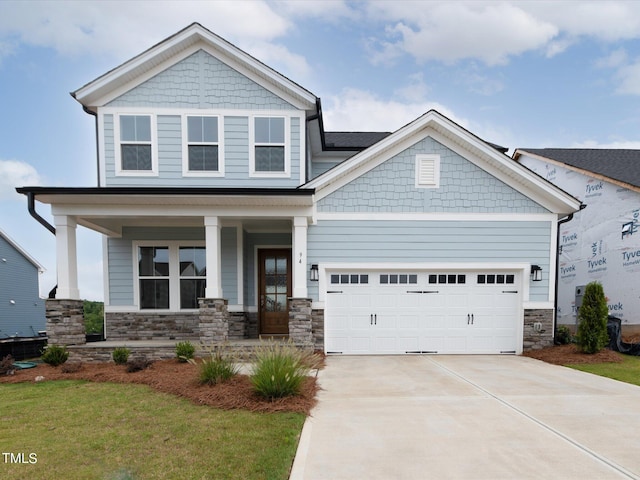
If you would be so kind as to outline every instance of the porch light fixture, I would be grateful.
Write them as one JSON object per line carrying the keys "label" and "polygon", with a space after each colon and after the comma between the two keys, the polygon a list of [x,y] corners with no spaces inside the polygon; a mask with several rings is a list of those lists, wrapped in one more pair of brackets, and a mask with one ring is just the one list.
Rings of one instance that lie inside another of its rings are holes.
{"label": "porch light fixture", "polygon": [[541,281],[542,279],[542,269],[540,266],[536,265],[532,265],[531,268],[531,280],[534,281]]}
{"label": "porch light fixture", "polygon": [[318,281],[319,277],[318,265],[317,264],[313,264],[312,266],[311,264],[310,275],[310,280],[313,281]]}

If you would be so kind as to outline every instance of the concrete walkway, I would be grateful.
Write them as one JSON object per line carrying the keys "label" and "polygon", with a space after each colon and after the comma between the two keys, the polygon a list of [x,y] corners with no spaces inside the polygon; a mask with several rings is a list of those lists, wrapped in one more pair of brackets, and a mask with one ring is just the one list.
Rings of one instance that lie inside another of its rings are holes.
{"label": "concrete walkway", "polygon": [[640,478],[640,388],[604,378],[518,356],[336,356],[327,358],[327,367],[319,374],[320,386],[319,403],[305,424],[290,480],[415,479],[600,479]]}

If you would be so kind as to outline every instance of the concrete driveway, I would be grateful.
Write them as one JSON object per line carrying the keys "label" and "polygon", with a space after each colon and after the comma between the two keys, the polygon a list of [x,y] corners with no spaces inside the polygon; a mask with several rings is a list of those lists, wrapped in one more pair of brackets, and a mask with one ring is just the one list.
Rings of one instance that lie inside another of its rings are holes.
{"label": "concrete driveway", "polygon": [[640,387],[634,386],[519,356],[336,356],[327,358],[327,367],[319,374],[320,386],[319,403],[305,424],[291,475],[291,480],[394,479],[601,479],[640,478]]}

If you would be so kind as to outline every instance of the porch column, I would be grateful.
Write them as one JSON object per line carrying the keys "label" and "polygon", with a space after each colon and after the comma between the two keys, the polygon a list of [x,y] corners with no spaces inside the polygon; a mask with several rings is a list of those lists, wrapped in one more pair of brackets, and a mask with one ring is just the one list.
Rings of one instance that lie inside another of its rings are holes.
{"label": "porch column", "polygon": [[307,233],[308,223],[306,217],[294,217],[293,228],[293,236],[292,240],[293,252],[292,257],[293,266],[292,270],[293,280],[293,298],[307,298]]}
{"label": "porch column", "polygon": [[204,217],[206,250],[206,283],[205,296],[209,299],[223,299],[221,273],[221,227],[218,216]]}
{"label": "porch column", "polygon": [[78,287],[77,264],[76,232],[77,224],[75,218],[64,215],[55,215],[54,220],[56,231],[56,251],[57,273],[57,287],[56,298],[61,299],[79,300],[80,296]]}

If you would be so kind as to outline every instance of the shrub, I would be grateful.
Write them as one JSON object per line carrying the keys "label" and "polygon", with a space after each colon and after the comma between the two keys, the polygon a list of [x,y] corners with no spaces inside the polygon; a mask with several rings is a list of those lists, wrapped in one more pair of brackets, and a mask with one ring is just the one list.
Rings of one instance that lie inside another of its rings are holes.
{"label": "shrub", "polygon": [[126,370],[129,374],[130,373],[141,371],[149,367],[153,362],[144,357],[137,357],[128,362]]}
{"label": "shrub", "polygon": [[190,342],[186,341],[176,343],[176,356],[180,362],[186,362],[194,357],[195,350],[195,346]]}
{"label": "shrub", "polygon": [[204,358],[199,364],[193,359],[188,359],[189,363],[194,365],[198,365],[199,369],[198,381],[202,384],[215,385],[226,381],[238,374],[239,368],[235,363],[233,358],[223,354],[222,348],[218,348],[211,351],[209,358]]}
{"label": "shrub", "polygon": [[256,351],[256,358],[251,377],[251,382],[256,393],[265,398],[272,400],[278,398],[300,394],[303,383],[311,368],[316,368],[321,360],[313,353],[302,351],[290,343],[285,344],[272,342],[268,342],[260,346]]}
{"label": "shrub", "polygon": [[578,318],[579,322],[576,337],[576,341],[581,351],[590,354],[596,353],[603,349],[608,343],[607,325],[608,309],[602,285],[597,282],[590,282],[585,288],[582,304],[578,312]]}
{"label": "shrub", "polygon": [[62,366],[61,368],[61,372],[64,373],[75,373],[81,370],[83,365],[79,362],[74,362],[72,363],[68,363]]}
{"label": "shrub", "polygon": [[127,363],[128,358],[130,354],[130,350],[128,348],[124,347],[118,347],[116,348],[115,348],[112,354],[113,359],[115,363],[119,365],[123,365]]}
{"label": "shrub", "polygon": [[69,354],[65,347],[57,345],[48,345],[43,352],[42,357],[41,356],[42,361],[52,366],[58,366],[66,362],[68,358]]}
{"label": "shrub", "polygon": [[559,345],[566,345],[572,343],[572,335],[570,329],[565,325],[560,325],[557,329],[555,339],[555,343]]}
{"label": "shrub", "polygon": [[13,364],[14,360],[12,356],[9,354],[0,360],[0,374],[11,374],[14,370]]}

